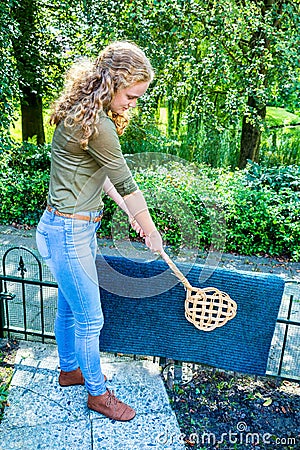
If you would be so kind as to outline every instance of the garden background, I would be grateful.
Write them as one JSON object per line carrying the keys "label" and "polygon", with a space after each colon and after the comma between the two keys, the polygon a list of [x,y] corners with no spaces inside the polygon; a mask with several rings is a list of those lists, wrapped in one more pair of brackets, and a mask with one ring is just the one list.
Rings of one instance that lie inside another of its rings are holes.
{"label": "garden background", "polygon": [[[153,64],[156,75],[154,81],[134,112],[129,128],[121,139],[122,147],[140,187],[148,199],[153,217],[164,237],[165,242],[178,249],[185,246],[251,255],[268,255],[300,261],[300,168],[300,102],[299,98],[300,72],[300,2],[271,0],[221,0],[217,1],[183,0],[104,1],[100,0],[62,1],[6,0],[0,4],[0,37],[2,62],[0,72],[0,199],[1,223],[35,226],[45,206],[49,177],[51,136],[54,130],[48,125],[51,105],[62,89],[65,70],[80,57],[96,58],[103,47],[113,40],[124,39],[134,41],[143,48]],[[105,198],[106,214],[101,231],[104,237],[119,236],[123,231],[115,225],[123,223],[109,200]]]}

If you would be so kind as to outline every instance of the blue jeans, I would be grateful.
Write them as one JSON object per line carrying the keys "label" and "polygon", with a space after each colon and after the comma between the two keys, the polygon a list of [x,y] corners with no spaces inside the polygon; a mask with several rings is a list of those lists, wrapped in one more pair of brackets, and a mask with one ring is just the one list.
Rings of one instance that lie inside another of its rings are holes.
{"label": "blue jeans", "polygon": [[[55,333],[58,349],[61,370],[69,372],[80,367],[85,379],[85,384],[90,394],[96,396],[107,392],[100,364],[99,339],[100,331],[103,326],[103,315],[101,307],[99,287],[95,262],[97,246],[96,237],[96,232],[101,222],[96,222],[81,220],[58,216],[46,210],[41,218],[37,228],[36,237],[38,249],[42,257],[49,267],[58,284],[58,297],[57,314],[55,324]],[[99,212],[83,212],[78,213],[89,216],[92,220]]]}

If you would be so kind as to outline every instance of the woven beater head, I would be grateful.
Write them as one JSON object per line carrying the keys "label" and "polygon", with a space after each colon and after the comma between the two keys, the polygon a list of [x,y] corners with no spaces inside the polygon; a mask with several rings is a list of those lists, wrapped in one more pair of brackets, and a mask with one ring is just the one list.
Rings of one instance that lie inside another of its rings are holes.
{"label": "woven beater head", "polygon": [[187,289],[187,293],[185,303],[185,318],[189,321],[197,328],[204,331],[211,331],[226,324],[227,322],[235,317],[237,309],[237,305],[235,301],[231,299],[228,294],[212,287],[206,287],[208,288],[196,289],[198,288]]}

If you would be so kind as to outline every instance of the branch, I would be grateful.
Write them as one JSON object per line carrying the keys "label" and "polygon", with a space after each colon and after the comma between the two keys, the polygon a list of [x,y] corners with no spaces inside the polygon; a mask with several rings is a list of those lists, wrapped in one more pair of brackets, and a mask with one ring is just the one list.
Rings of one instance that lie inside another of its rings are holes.
{"label": "branch", "polygon": [[210,95],[213,94],[218,94],[216,95],[221,94],[227,94],[227,91],[223,91],[213,90],[214,91],[210,91],[206,93]]}
{"label": "branch", "polygon": [[232,59],[237,63],[239,62],[238,60],[226,46],[224,42],[224,41],[221,40],[221,43],[225,50]]}
{"label": "branch", "polygon": [[274,28],[276,28],[278,30],[280,26],[283,19],[283,14],[282,16],[283,8],[283,1],[280,1],[278,5],[278,9],[276,10],[277,16],[273,23]]}

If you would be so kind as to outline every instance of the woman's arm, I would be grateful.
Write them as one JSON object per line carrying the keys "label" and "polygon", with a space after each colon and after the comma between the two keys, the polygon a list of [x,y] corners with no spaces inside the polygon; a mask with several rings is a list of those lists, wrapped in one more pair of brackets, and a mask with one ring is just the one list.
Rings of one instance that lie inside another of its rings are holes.
{"label": "woman's arm", "polygon": [[124,211],[128,214],[128,211],[124,201],[120,194],[117,191],[113,185],[108,177],[106,177],[106,179],[103,185],[103,189],[106,194]]}
{"label": "woman's arm", "polygon": [[152,251],[157,252],[163,252],[163,246],[162,239],[150,215],[146,201],[141,191],[138,190],[130,194],[123,197],[118,193],[108,177],[107,177],[103,187],[104,192],[128,215],[131,225],[140,236],[145,238],[145,243]]}
{"label": "woman's arm", "polygon": [[116,189],[107,176],[106,179],[103,185],[103,189],[106,194],[128,215],[130,223],[132,227],[140,236],[141,237],[145,237],[145,233],[144,233],[142,228],[135,219],[130,213],[122,196],[118,193]]}
{"label": "woman's arm", "polygon": [[128,195],[123,196],[127,208],[131,216],[135,219],[142,229],[144,233],[145,238],[145,242],[149,249],[155,252],[161,253],[163,250],[163,245],[161,236],[158,231],[150,215],[146,201],[141,191],[137,190]]}

